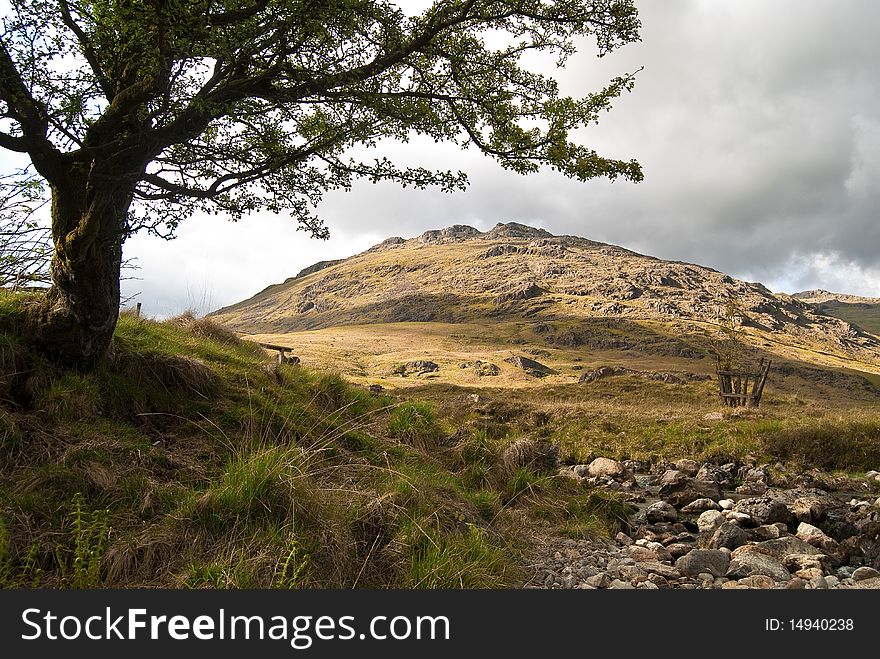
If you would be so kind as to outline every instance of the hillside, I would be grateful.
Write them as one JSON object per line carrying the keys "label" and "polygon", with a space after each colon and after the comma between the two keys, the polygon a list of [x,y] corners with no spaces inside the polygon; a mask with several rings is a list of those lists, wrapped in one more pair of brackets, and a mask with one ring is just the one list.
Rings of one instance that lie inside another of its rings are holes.
{"label": "hillside", "polygon": [[611,352],[644,362],[636,367],[665,366],[710,374],[712,346],[732,306],[741,322],[741,338],[752,348],[755,359],[760,352],[782,359],[823,367],[852,369],[869,375],[880,373],[880,339],[864,329],[819,312],[813,305],[695,264],[666,261],[576,236],[555,236],[541,229],[515,223],[499,224],[485,234],[463,224],[427,232],[414,239],[390,238],[362,253],[340,261],[318,264],[241,302],[214,312],[211,317],[237,332],[295,347],[311,363],[335,363],[341,372],[354,377],[381,377],[398,363],[427,358],[440,364],[438,378],[454,381],[466,380],[467,362],[491,360],[503,373],[520,373],[502,363],[524,351],[555,361],[550,365],[558,381],[577,381],[583,367]]}
{"label": "hillside", "polygon": [[813,306],[819,314],[835,317],[855,325],[876,335],[880,335],[880,299],[829,292],[824,290],[811,290],[793,294],[792,297]]}

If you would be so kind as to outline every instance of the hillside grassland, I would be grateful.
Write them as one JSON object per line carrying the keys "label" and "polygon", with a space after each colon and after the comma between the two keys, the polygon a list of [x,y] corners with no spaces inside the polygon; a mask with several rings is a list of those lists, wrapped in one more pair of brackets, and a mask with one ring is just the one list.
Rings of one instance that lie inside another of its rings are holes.
{"label": "hillside grassland", "polygon": [[850,303],[835,301],[829,301],[818,305],[819,309],[826,314],[846,321],[859,326],[876,335],[880,335],[880,304],[874,303]]}
{"label": "hillside grassland", "polygon": [[[305,366],[274,363],[274,355],[214,322],[187,314],[164,322],[121,315],[111,357],[91,374],[61,369],[31,352],[20,336],[16,319],[28,297],[2,296],[0,310],[0,586],[68,587],[283,588],[333,587],[474,588],[517,586],[525,581],[521,557],[540,536],[609,537],[624,525],[632,509],[621,496],[560,475],[556,465],[581,463],[597,456],[653,460],[756,458],[781,473],[813,468],[859,474],[880,464],[880,414],[876,390],[810,381],[812,371],[795,369],[767,387],[763,406],[707,422],[704,414],[721,410],[712,380],[671,384],[625,374],[578,385],[578,372],[615,359],[636,368],[708,372],[709,360],[635,350],[583,352],[581,348],[548,346],[532,356],[557,368],[562,375],[529,379],[496,358],[533,347],[541,334],[532,325],[433,327],[448,338],[435,346],[428,326],[346,327],[332,333],[295,338]],[[385,377],[386,390],[370,393],[371,371],[407,357],[447,354],[442,366],[461,378]],[[465,376],[457,361],[486,357],[506,368],[498,377]],[[360,358],[366,375],[351,372]],[[507,344],[513,332],[526,343]],[[678,345],[669,338],[650,345]],[[421,336],[420,351],[410,347]]]}

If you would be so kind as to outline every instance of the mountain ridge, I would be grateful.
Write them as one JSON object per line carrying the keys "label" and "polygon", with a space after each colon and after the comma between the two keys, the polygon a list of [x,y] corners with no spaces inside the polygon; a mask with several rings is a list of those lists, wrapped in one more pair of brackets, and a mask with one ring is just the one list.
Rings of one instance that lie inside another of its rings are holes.
{"label": "mountain ridge", "polygon": [[461,224],[425,232],[414,238],[391,237],[358,254],[323,267],[310,266],[295,277],[270,287],[252,297],[209,314],[238,332],[253,334],[286,333],[363,324],[414,322],[464,323],[519,319],[532,322],[597,318],[685,324],[693,330],[719,327],[731,313],[739,319],[744,334],[755,343],[780,342],[863,362],[872,370],[880,370],[880,338],[841,319],[822,313],[813,305],[790,295],[773,293],[761,283],[741,281],[712,268],[680,261],[669,261],[577,236],[556,236],[542,228],[513,222],[499,223],[486,232]]}

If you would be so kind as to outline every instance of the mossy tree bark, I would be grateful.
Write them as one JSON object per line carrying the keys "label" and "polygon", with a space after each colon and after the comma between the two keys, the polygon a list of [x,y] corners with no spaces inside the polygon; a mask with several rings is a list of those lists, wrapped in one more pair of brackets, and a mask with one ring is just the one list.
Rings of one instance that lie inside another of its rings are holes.
{"label": "mossy tree bark", "polygon": [[101,167],[91,162],[88,174],[73,166],[68,174],[52,185],[52,232],[55,251],[51,266],[52,286],[42,303],[33,313],[30,324],[31,340],[47,354],[65,364],[86,369],[93,367],[106,353],[110,345],[118,318],[120,302],[120,273],[122,246],[125,237],[127,212],[132,199],[133,184],[101,176]]}

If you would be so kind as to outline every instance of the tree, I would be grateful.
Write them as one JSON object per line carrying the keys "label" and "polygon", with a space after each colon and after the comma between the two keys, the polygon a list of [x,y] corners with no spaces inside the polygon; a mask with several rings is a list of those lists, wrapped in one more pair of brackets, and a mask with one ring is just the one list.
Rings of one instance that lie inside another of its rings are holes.
{"label": "tree", "polygon": [[[633,85],[632,73],[611,81],[606,88],[579,99],[561,96],[553,79],[524,69],[520,58],[530,51],[550,51],[563,66],[580,36],[594,36],[600,55],[638,38],[639,20],[632,0],[437,0],[421,14],[408,17],[395,3],[377,0],[11,0],[0,40],[0,146],[27,155],[50,189],[52,200],[52,289],[28,315],[30,340],[59,359],[88,368],[107,351],[118,316],[121,247],[128,234],[143,228],[167,237],[193,211],[208,210],[236,219],[254,210],[286,211],[317,238],[328,232],[312,211],[326,189],[348,188],[357,177],[453,190],[466,184],[464,173],[400,167],[383,158],[362,162],[350,156],[351,147],[419,135],[475,146],[507,168],[526,174],[546,165],[580,181],[600,176],[638,181],[643,177],[638,162],[609,159],[569,139],[570,132],[594,122],[614,98]],[[507,34],[508,45],[490,48],[483,36]]]}

